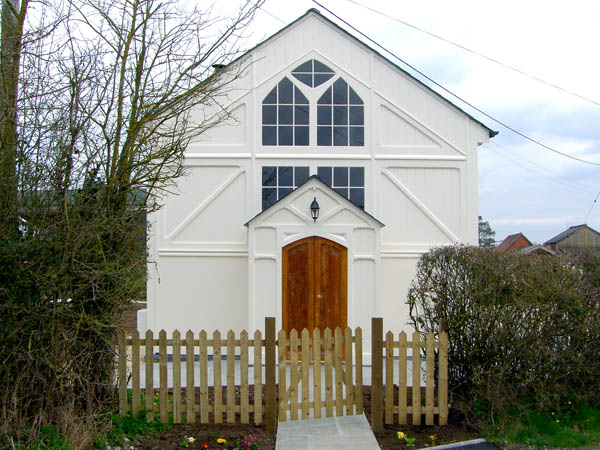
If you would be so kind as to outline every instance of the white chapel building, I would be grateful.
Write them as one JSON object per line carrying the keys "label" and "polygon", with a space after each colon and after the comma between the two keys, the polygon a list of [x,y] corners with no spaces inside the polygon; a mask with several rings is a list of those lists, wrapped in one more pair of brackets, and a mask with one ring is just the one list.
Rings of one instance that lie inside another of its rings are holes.
{"label": "white chapel building", "polygon": [[188,147],[184,163],[189,172],[178,181],[177,194],[166,197],[162,208],[148,217],[150,225],[147,306],[138,316],[141,330],[233,331],[263,329],[265,316],[275,316],[278,329],[348,326],[362,327],[364,336],[369,336],[371,316],[384,317],[384,329],[410,331],[406,295],[420,255],[433,247],[457,243],[478,244],[477,148],[496,134],[492,131],[313,9],[241,57],[249,65],[228,95],[234,119],[208,131]]}

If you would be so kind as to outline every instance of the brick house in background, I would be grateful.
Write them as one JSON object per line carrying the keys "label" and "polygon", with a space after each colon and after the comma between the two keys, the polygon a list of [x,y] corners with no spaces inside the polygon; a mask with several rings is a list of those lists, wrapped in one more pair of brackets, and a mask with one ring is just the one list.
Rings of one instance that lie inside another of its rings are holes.
{"label": "brick house in background", "polygon": [[518,233],[507,236],[496,248],[497,251],[511,252],[533,246],[533,243],[526,238],[524,234]]}

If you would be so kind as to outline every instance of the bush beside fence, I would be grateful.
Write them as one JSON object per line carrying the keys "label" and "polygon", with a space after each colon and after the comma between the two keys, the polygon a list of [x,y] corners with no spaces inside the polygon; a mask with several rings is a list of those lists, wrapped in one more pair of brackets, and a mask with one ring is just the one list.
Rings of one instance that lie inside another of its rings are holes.
{"label": "bush beside fence", "polygon": [[564,255],[548,257],[526,256],[463,246],[436,248],[423,255],[418,263],[416,275],[408,294],[411,318],[415,327],[423,335],[428,332],[436,332],[441,323],[450,335],[449,364],[449,382],[453,404],[474,421],[496,421],[523,408],[548,412],[567,409],[570,404],[597,399],[600,389],[600,257],[589,254],[575,258]]}

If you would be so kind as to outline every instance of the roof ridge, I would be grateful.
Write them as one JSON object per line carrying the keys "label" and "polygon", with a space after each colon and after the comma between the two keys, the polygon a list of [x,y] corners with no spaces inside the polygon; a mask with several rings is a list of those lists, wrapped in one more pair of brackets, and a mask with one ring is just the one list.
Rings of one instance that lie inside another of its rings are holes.
{"label": "roof ridge", "polygon": [[313,14],[321,19],[331,26],[340,31],[370,51],[384,60],[388,64],[408,77],[420,86],[436,96],[440,100],[449,105],[456,110],[464,114],[470,119],[478,124],[487,130],[490,138],[496,136],[499,132],[492,129],[479,120],[473,115],[467,112],[422,81],[417,78],[366,43],[324,15],[317,8],[310,8],[303,14],[245,52],[226,65],[228,66],[243,58],[283,32],[298,23],[303,19]]}

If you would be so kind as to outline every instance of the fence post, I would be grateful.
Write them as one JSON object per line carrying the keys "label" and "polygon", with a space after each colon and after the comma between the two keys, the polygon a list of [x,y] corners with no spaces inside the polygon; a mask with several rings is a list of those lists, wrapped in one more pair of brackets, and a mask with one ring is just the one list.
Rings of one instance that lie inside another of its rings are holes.
{"label": "fence post", "polygon": [[383,392],[382,388],[383,380],[383,318],[375,317],[372,320],[371,331],[372,329],[372,348],[371,363],[372,377],[371,400],[371,425],[373,432],[378,432],[383,431]]}
{"label": "fence post", "polygon": [[448,336],[447,332],[442,330],[439,337],[439,387],[438,391],[439,395],[439,401],[438,401],[440,409],[439,420],[439,425],[447,425],[448,421]]}
{"label": "fence post", "polygon": [[275,433],[277,426],[276,420],[277,414],[277,409],[275,393],[276,387],[275,372],[276,374],[275,341],[275,317],[265,317],[265,397],[266,403],[265,407],[266,421],[266,428],[268,432]]}
{"label": "fence post", "polygon": [[118,331],[118,382],[119,404],[119,413],[121,417],[126,416],[128,411],[127,388],[127,372],[126,364],[127,360],[126,349],[126,333],[124,329]]}

